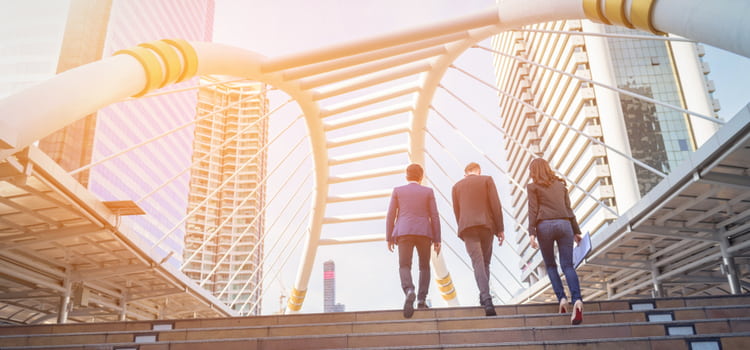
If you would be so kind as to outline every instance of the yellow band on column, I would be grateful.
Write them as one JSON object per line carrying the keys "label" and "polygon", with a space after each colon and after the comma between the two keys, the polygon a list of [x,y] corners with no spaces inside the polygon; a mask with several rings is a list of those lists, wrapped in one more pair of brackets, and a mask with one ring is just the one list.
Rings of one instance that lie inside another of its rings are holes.
{"label": "yellow band on column", "polygon": [[626,0],[607,0],[605,4],[604,13],[605,17],[613,24],[627,27],[628,28],[634,28],[633,24],[628,20],[626,13]]}
{"label": "yellow band on column", "polygon": [[604,15],[601,5],[601,0],[583,0],[583,6],[584,12],[587,18],[592,21],[607,24],[612,24]]}
{"label": "yellow band on column", "polygon": [[301,308],[306,295],[306,291],[300,291],[295,288],[292,288],[291,295],[288,300],[287,305],[287,309],[294,311],[299,311]]}
{"label": "yellow band on column", "polygon": [[653,26],[652,17],[653,7],[655,0],[632,0],[630,15],[631,13],[631,21],[636,28],[660,35],[664,35],[665,33],[658,30]]}
{"label": "yellow band on column", "polygon": [[451,282],[450,284],[437,286],[442,293],[448,293],[454,290],[453,284]]}
{"label": "yellow band on column", "polygon": [[158,57],[150,50],[143,47],[134,47],[134,48],[122,50],[115,52],[113,55],[126,54],[137,59],[144,69],[146,76],[146,85],[141,91],[132,97],[139,97],[156,88],[161,84],[164,76],[161,63]]}
{"label": "yellow band on column", "polygon": [[186,40],[180,39],[164,39],[163,41],[171,45],[179,50],[182,56],[182,61],[181,72],[176,82],[182,82],[195,76],[198,68],[198,58],[195,49]]}
{"label": "yellow band on column", "polygon": [[451,300],[455,298],[457,294],[452,281],[450,274],[448,274],[443,278],[436,279],[437,284],[442,296],[444,300]]}
{"label": "yellow band on column", "polygon": [[439,285],[443,285],[452,284],[452,280],[450,274],[447,274],[444,278],[440,279],[436,279],[436,281]]}
{"label": "yellow band on column", "polygon": [[179,55],[174,47],[162,41],[155,41],[141,44],[139,46],[150,49],[159,55],[163,64],[163,67],[165,72],[163,81],[157,86],[160,88],[173,83],[177,80],[181,72],[181,64]]}
{"label": "yellow band on column", "polygon": [[450,293],[446,294],[442,294],[443,299],[446,300],[451,300],[457,297],[455,296],[457,295],[455,289]]}

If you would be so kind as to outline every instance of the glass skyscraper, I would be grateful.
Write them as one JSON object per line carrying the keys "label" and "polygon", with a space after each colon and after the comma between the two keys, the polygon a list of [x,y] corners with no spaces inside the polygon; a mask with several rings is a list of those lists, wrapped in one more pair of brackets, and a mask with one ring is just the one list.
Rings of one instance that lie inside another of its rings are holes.
{"label": "glass skyscraper", "polygon": [[[78,179],[103,201],[120,200],[134,200],[148,215],[122,218],[135,232],[132,238],[146,247],[157,245],[150,252],[159,257],[171,256],[170,264],[176,267],[182,256],[189,176],[192,148],[197,90],[187,90],[163,95],[121,102],[102,109],[97,113],[48,137],[40,142],[40,147],[60,163],[66,170],[73,171],[90,161],[96,164]],[[65,61],[65,69],[110,56],[118,50],[134,47],[141,43],[167,38],[179,38],[191,41],[211,41],[213,26],[214,0],[183,1],[175,0],[151,1],[129,1],[125,0],[93,1],[71,0],[60,65]],[[178,89],[195,86],[197,79],[164,89]]]}
{"label": "glass skyscraper", "polygon": [[48,1],[31,0],[27,1],[6,1],[2,3],[3,8],[0,12],[0,78],[0,99],[31,85],[50,78],[56,74],[69,5],[67,1]]}
{"label": "glass skyscraper", "polygon": [[[545,276],[541,255],[529,247],[528,236],[525,231],[528,221],[525,185],[530,182],[527,165],[536,157],[544,157],[566,180],[572,204],[583,231],[594,234],[631,207],[646,193],[661,180],[661,176],[618,154],[615,150],[626,154],[666,174],[701,143],[713,131],[695,127],[695,120],[682,112],[562,74],[560,71],[641,95],[682,108],[696,110],[705,115],[715,116],[716,104],[710,93],[712,84],[706,79],[707,67],[700,57],[702,48],[692,43],[674,43],[661,40],[645,40],[569,34],[564,32],[648,34],[601,25],[584,20],[571,20],[544,23],[526,27],[520,31],[509,31],[494,37],[492,47],[505,55],[496,54],[494,60],[498,88],[510,96],[500,93],[501,124],[509,136],[504,140],[509,174],[518,185],[511,189],[509,205],[518,224],[518,233],[514,238],[519,247],[522,280],[533,284]],[[687,94],[701,97],[701,101],[686,99]]]}

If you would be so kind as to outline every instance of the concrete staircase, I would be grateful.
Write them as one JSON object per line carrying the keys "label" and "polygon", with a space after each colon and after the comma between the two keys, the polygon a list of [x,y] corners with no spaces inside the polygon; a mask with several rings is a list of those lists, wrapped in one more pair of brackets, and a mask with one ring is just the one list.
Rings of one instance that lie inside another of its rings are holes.
{"label": "concrete staircase", "polygon": [[577,326],[569,325],[570,314],[556,314],[557,304],[512,305],[496,307],[498,317],[486,317],[480,307],[438,308],[423,311],[418,309],[412,319],[403,319],[401,310],[320,314],[307,314],[214,319],[168,320],[83,324],[0,326],[0,349],[114,349],[161,350],[194,349],[228,350],[239,349],[383,349],[522,349],[526,350],[619,349],[709,350],[750,349],[750,295],[734,296],[587,302],[584,308],[584,324]]}

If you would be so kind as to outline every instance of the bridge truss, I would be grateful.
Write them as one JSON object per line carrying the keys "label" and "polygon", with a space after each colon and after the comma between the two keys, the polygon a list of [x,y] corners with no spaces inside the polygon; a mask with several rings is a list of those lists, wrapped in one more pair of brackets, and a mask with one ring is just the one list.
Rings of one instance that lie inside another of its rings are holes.
{"label": "bridge truss", "polygon": [[[166,40],[149,43],[65,73],[39,85],[0,101],[0,159],[4,210],[0,216],[3,292],[0,309],[5,320],[25,323],[66,320],[201,317],[237,314],[168,264],[177,254],[159,255],[153,252],[153,242],[142,242],[118,224],[124,208],[97,200],[34,147],[32,143],[84,116],[129,97],[148,97],[156,89],[204,75],[228,76],[265,83],[289,96],[301,109],[311,153],[312,175],[309,210],[298,273],[287,304],[287,312],[299,312],[305,298],[318,247],[384,240],[383,235],[333,236],[325,230],[334,225],[383,220],[383,211],[366,211],[329,215],[331,206],[359,207],[359,203],[388,198],[393,182],[380,183],[381,188],[363,187],[361,183],[378,183],[379,179],[401,175],[407,162],[430,163],[450,177],[435,159],[436,148],[451,149],[432,135],[427,119],[436,117],[456,129],[481,156],[490,153],[436,108],[435,95],[445,93],[463,104],[467,102],[441,83],[449,71],[465,73],[456,63],[459,56],[493,35],[525,25],[556,20],[579,19],[640,29],[658,34],[671,33],[750,57],[750,27],[739,15],[748,5],[730,1],[707,4],[700,1],[539,0],[502,2],[494,9],[432,25],[272,59],[246,50],[218,44]],[[629,211],[594,235],[595,248],[589,261],[581,268],[586,296],[615,298],[688,287],[691,293],[741,292],[747,282],[741,267],[748,255],[747,232],[749,185],[747,181],[747,108],[712,137],[682,167],[669,174],[661,184]],[[456,289],[442,255],[435,255],[432,262],[440,292],[448,305],[457,305]],[[507,289],[506,303],[546,300],[549,286],[542,280],[519,294]],[[47,104],[33,109],[26,108],[43,96]],[[67,86],[84,86],[87,94],[82,93]],[[451,217],[443,217],[445,226],[451,228]],[[610,146],[607,152],[622,152]]]}

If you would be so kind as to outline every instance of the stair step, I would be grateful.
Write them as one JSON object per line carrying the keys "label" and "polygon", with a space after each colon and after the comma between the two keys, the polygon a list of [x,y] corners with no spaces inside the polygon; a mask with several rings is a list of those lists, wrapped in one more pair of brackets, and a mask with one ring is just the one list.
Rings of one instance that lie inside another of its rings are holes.
{"label": "stair step", "polygon": [[[569,315],[552,314],[545,316],[541,315],[484,317],[471,317],[440,319],[429,319],[302,324],[294,325],[184,328],[183,329],[66,333],[12,335],[0,336],[0,344],[7,346],[31,346],[73,344],[92,344],[138,342],[139,338],[160,342],[173,341],[260,338],[331,336],[357,337],[358,339],[387,338],[400,343],[400,338],[413,336],[425,338],[427,334],[437,333],[442,344],[462,343],[469,339],[485,342],[536,340],[543,341],[600,338],[613,338],[669,335],[669,329],[676,327],[691,327],[694,333],[706,335],[715,333],[750,332],[750,317],[742,317],[715,319],[681,320],[661,322],[632,321],[617,321],[612,311],[587,313],[584,324],[574,327],[569,326]],[[646,319],[644,311],[629,311],[639,316],[625,319]]]}
{"label": "stair step", "polygon": [[[0,326],[0,335],[60,333],[73,333],[119,331],[151,331],[153,325],[173,324],[173,329],[254,326],[269,326],[298,324],[403,320],[401,310],[385,310],[336,313],[319,313],[221,318],[117,322]],[[587,318],[597,311],[611,311],[618,322],[637,321],[646,321],[645,314],[656,312],[673,312],[676,320],[681,320],[742,317],[750,314],[750,294],[730,297],[711,297],[691,298],[686,302],[682,299],[656,299],[657,310],[630,311],[630,303],[626,301],[586,301],[585,310]],[[554,316],[558,304],[543,304],[499,305],[495,307],[498,317]],[[412,319],[444,319],[481,316],[484,312],[478,307],[449,307],[447,308],[434,308],[427,311],[417,311]],[[640,320],[637,315],[644,315]]]}
{"label": "stair step", "polygon": [[81,324],[14,326],[0,326],[0,349],[172,349],[216,348],[227,349],[344,349],[348,348],[395,349],[471,349],[517,348],[521,345],[528,349],[613,348],[632,349],[641,348],[690,349],[690,341],[719,341],[722,349],[747,349],[750,336],[750,295],[725,297],[674,298],[646,300],[654,308],[632,310],[633,306],[645,301],[594,301],[586,303],[584,325],[569,326],[569,315],[556,314],[557,304],[513,305],[496,306],[497,317],[485,317],[480,307],[436,308],[416,311],[412,319],[403,319],[401,310],[244,317],[217,319],[170,320]]}
{"label": "stair step", "polygon": [[[727,344],[747,345],[746,341],[750,338],[750,330],[746,326],[741,326],[744,330],[731,329],[712,333],[700,333],[693,335],[675,335],[669,336],[664,333],[664,324],[651,330],[637,330],[634,325],[627,327],[617,324],[611,325],[560,326],[533,328],[466,330],[432,330],[424,331],[359,333],[353,332],[330,334],[312,334],[304,336],[257,336],[250,333],[234,332],[230,330],[206,330],[183,333],[185,337],[167,336],[161,333],[156,334],[157,341],[136,342],[132,340],[128,341],[107,341],[85,342],[88,338],[69,335],[57,338],[65,341],[54,343],[52,337],[27,337],[28,342],[22,344],[3,342],[3,349],[25,349],[44,348],[49,349],[92,348],[108,346],[113,348],[136,347],[140,350],[151,349],[178,349],[191,344],[206,346],[210,344],[220,345],[244,344],[245,348],[266,349],[313,349],[358,348],[386,349],[391,347],[378,347],[383,344],[400,344],[399,348],[463,348],[509,346],[528,346],[545,345],[540,349],[548,349],[547,345],[613,343],[636,341],[641,345],[645,341],[659,340],[664,349],[688,348],[688,341],[715,339]],[[747,349],[744,347],[722,347],[722,349]],[[730,340],[725,339],[739,336],[743,338]]]}

